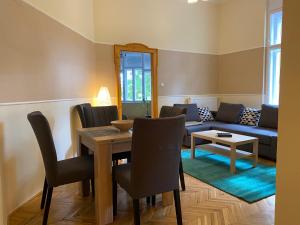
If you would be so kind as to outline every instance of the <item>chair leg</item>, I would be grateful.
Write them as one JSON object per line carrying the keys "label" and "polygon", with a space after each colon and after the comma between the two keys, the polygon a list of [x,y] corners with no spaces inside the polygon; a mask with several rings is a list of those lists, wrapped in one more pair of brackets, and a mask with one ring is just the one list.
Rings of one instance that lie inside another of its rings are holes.
{"label": "chair leg", "polygon": [[139,203],[139,199],[133,199],[134,216],[134,225],[140,225],[140,212]]}
{"label": "chair leg", "polygon": [[175,204],[176,212],[177,221],[177,225],[182,225],[182,215],[181,210],[180,195],[179,189],[177,189],[173,191]]}
{"label": "chair leg", "polygon": [[46,177],[45,177],[43,189],[41,202],[40,209],[44,209],[46,197],[48,189],[48,185],[47,182]]}
{"label": "chair leg", "polygon": [[185,187],[184,172],[183,171],[182,160],[180,159],[179,171],[180,179],[181,187],[182,191],[185,191],[186,188]]}
{"label": "chair leg", "polygon": [[92,196],[95,197],[95,183],[94,179],[95,178],[91,179],[91,184],[92,192]]}
{"label": "chair leg", "polygon": [[151,199],[151,197],[150,196],[146,197],[147,206],[148,205],[150,205]]}
{"label": "chair leg", "polygon": [[156,196],[154,195],[151,196],[152,202],[152,206],[155,206],[156,204]]}
{"label": "chair leg", "polygon": [[130,154],[127,158],[127,163],[130,163],[131,161],[131,156]]}
{"label": "chair leg", "polygon": [[116,216],[117,214],[117,182],[114,177],[114,174],[113,176],[113,183],[112,181],[113,189],[113,216]]}
{"label": "chair leg", "polygon": [[54,187],[48,187],[48,191],[47,196],[45,208],[43,220],[43,225],[47,225],[48,217],[51,203],[53,188]]}
{"label": "chair leg", "polygon": [[118,166],[119,164],[119,160],[113,160],[113,166]]}

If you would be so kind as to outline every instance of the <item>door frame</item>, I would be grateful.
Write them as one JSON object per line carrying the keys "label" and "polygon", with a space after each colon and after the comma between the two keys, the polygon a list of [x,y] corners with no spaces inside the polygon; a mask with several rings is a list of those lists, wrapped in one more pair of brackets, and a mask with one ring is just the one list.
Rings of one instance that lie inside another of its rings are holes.
{"label": "door frame", "polygon": [[122,119],[122,110],[121,91],[120,70],[120,53],[123,51],[149,53],[151,54],[151,86],[152,84],[151,91],[151,98],[152,96],[151,103],[151,115],[154,119],[158,117],[158,88],[157,84],[158,80],[158,49],[150,48],[147,46],[143,44],[139,43],[128,43],[130,44],[122,45],[114,45],[114,57],[115,69],[115,73],[117,84],[117,101],[119,118]]}

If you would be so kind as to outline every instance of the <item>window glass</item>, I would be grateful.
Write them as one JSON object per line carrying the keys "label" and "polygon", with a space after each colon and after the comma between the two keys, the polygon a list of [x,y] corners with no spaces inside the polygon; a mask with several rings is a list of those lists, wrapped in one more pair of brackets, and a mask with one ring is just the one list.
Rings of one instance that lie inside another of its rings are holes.
{"label": "window glass", "polygon": [[135,100],[138,101],[142,101],[143,99],[143,88],[142,69],[135,69]]}
{"label": "window glass", "polygon": [[123,74],[122,70],[120,74],[120,78],[121,92],[121,100],[124,101],[124,96],[123,98],[124,94],[124,89],[123,91],[124,87],[123,83],[124,83],[123,78]]}
{"label": "window glass", "polygon": [[150,101],[151,101],[151,72],[149,71],[145,71],[145,100]]}
{"label": "window glass", "polygon": [[124,52],[124,67],[129,68],[142,67],[142,54],[140,53],[134,53]]}
{"label": "window glass", "polygon": [[146,53],[142,54],[144,55],[144,69],[151,70],[151,57],[150,53]]}
{"label": "window glass", "polygon": [[281,44],[282,30],[282,11],[277,12],[273,13],[272,12],[270,19],[270,45],[276,45]]}
{"label": "window glass", "polygon": [[128,102],[141,101],[148,100],[146,101],[151,101],[151,53],[127,52],[123,51],[121,54],[120,78],[121,86],[121,97],[122,101]]}
{"label": "window glass", "polygon": [[268,80],[267,85],[267,103],[275,105],[279,104],[280,81],[280,76],[281,54],[281,48],[282,26],[282,11],[271,12],[269,19],[269,31],[268,54],[268,58],[267,63],[268,61],[267,69],[268,67],[267,80]]}
{"label": "window glass", "polygon": [[269,64],[270,70],[269,68],[270,76],[269,74],[270,80],[270,96],[269,103],[272,104],[277,105],[279,102],[279,95],[280,73],[280,69],[281,53],[281,49],[279,48],[275,48],[277,49],[271,49],[270,52],[270,66]]}
{"label": "window glass", "polygon": [[128,70],[130,69],[126,70],[126,100],[129,101],[133,101],[133,77],[132,70]]}

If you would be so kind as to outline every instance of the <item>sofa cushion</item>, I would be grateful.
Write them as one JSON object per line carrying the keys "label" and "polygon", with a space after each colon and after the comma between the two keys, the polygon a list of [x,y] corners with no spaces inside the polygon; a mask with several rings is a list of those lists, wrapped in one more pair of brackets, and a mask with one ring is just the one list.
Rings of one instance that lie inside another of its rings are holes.
{"label": "sofa cushion", "polygon": [[200,117],[198,111],[197,104],[174,104],[174,107],[185,108],[187,110],[186,113],[186,121],[200,121]]}
{"label": "sofa cushion", "polygon": [[219,124],[215,124],[210,128],[217,130],[218,130],[235,133],[244,135],[251,136],[259,138],[259,143],[269,145],[271,145],[274,140],[278,141],[277,140],[277,130],[273,129],[263,128],[259,127],[255,127],[237,124],[236,124],[217,123]]}
{"label": "sofa cushion", "polygon": [[278,107],[276,106],[267,105],[263,104],[262,106],[261,115],[259,122],[259,127],[271,128],[276,129],[278,128]]}
{"label": "sofa cushion", "polygon": [[200,120],[204,122],[210,121],[214,121],[214,118],[211,112],[208,107],[200,107],[202,108],[198,108],[199,113],[200,117]]}
{"label": "sofa cushion", "polygon": [[241,115],[243,111],[244,107],[242,104],[237,104],[221,103],[218,111],[216,116],[216,120],[219,121],[223,122],[232,123],[236,124],[240,122]]}
{"label": "sofa cushion", "polygon": [[241,119],[240,124],[244,125],[253,126],[257,126],[259,121],[261,112],[260,111],[259,109],[246,107],[243,112],[242,115]]}

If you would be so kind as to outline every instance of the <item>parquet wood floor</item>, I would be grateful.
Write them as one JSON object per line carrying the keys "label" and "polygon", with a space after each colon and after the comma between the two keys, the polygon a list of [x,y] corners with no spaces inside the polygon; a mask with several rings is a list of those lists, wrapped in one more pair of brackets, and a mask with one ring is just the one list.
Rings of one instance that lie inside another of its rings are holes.
{"label": "parquet wood floor", "polygon": [[[183,223],[186,225],[274,225],[274,216],[275,196],[270,197],[253,204],[249,204],[243,201],[229,195],[202,182],[187,175],[185,175],[187,190],[181,193],[181,198],[183,217]],[[58,188],[54,192],[50,212],[48,224],[57,225],[90,225],[95,224],[94,209],[94,203],[92,197],[82,198],[78,193],[78,186],[73,184]],[[155,225],[176,225],[176,218],[174,206],[163,207],[161,203],[161,196],[158,196],[156,207],[147,206],[146,201],[141,201],[142,215],[142,224]],[[15,211],[9,218],[9,225],[40,225],[42,220],[43,213],[39,208],[41,195],[39,195],[25,204]],[[118,216],[115,218],[114,225],[133,225],[132,205],[131,198],[119,187],[118,206]]]}

